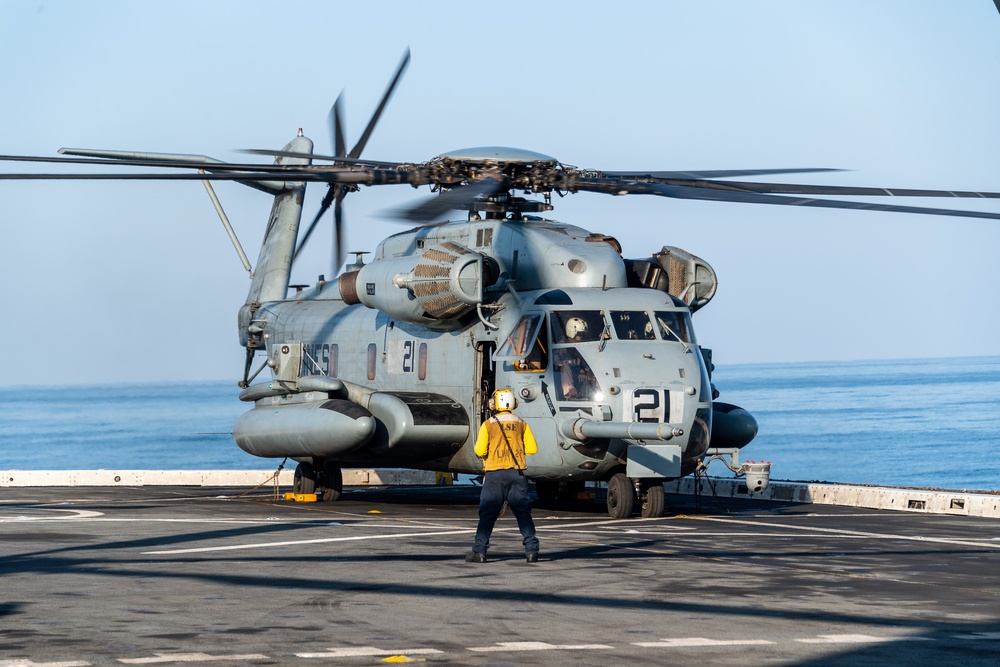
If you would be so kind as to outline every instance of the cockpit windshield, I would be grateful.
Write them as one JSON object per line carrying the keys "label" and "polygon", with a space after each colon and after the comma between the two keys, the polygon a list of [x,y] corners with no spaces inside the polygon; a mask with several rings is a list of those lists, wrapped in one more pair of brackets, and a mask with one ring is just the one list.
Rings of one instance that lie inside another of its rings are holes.
{"label": "cockpit windshield", "polygon": [[592,342],[600,339],[605,328],[605,321],[601,311],[567,310],[551,311],[552,333],[553,344],[562,344],[578,342]]}
{"label": "cockpit windshield", "polygon": [[659,329],[661,338],[666,341],[681,342],[694,344],[695,342],[689,314],[685,312],[671,312],[655,312],[655,319]]}
{"label": "cockpit windshield", "polygon": [[648,313],[644,311],[610,311],[611,319],[614,326],[616,337],[620,340],[655,340],[656,337]]}

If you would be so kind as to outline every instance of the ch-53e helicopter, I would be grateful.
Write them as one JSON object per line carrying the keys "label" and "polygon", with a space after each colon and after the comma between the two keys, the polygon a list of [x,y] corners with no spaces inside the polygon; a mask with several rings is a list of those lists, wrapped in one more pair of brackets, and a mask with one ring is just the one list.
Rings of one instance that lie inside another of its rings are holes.
{"label": "ch-53e helicopter", "polygon": [[[756,491],[768,485],[768,465],[740,465],[738,453],[757,433],[757,423],[746,410],[716,400],[711,351],[698,345],[690,316],[715,296],[718,278],[706,260],[669,245],[640,258],[625,258],[615,238],[538,216],[552,209],[552,193],[642,194],[687,199],[889,211],[1000,219],[996,213],[814,199],[810,195],[1000,197],[994,193],[781,184],[722,180],[726,178],[833,170],[791,169],[691,172],[608,172],[575,168],[533,151],[494,147],[451,151],[422,163],[381,162],[359,157],[410,59],[407,52],[356,146],[346,150],[339,97],[330,114],[335,154],[318,156],[302,131],[280,151],[247,151],[275,157],[273,165],[225,163],[203,156],[62,148],[72,158],[5,157],[1,159],[197,169],[197,173],[143,174],[1,174],[0,178],[130,178],[204,181],[246,267],[250,267],[208,182],[232,179],[275,196],[246,302],[239,312],[239,336],[247,354],[239,398],[254,405],[233,426],[234,441],[251,455],[296,459],[294,490],[336,501],[342,493],[342,467],[380,466],[479,474],[483,466],[472,450],[478,427],[490,415],[489,399],[495,388],[510,387],[521,402],[516,412],[530,424],[540,447],[526,469],[542,499],[575,494],[588,480],[607,483],[607,510],[612,517],[659,517],[664,509],[664,481],[695,473],[709,458],[720,457]],[[391,184],[428,185],[438,194],[401,214],[417,226],[381,241],[370,262],[361,253],[342,275],[288,292],[293,260],[332,205],[334,209],[335,267],[340,267],[344,197],[362,187]],[[298,242],[305,189],[309,182],[327,183],[329,188],[315,217]],[[462,220],[439,222],[454,209],[466,211]],[[271,379],[255,382],[266,368]]]}

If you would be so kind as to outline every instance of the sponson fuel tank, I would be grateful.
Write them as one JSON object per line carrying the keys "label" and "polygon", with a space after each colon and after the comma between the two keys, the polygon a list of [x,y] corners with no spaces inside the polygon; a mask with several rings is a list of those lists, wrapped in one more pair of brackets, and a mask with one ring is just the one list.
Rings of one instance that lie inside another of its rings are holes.
{"label": "sponson fuel tank", "polygon": [[424,392],[374,392],[361,388],[354,395],[362,404],[350,400],[317,398],[319,391],[295,395],[286,393],[260,397],[254,408],[239,417],[233,429],[234,440],[245,452],[262,457],[288,457],[355,458],[358,452],[370,454],[372,450],[392,451],[395,456],[432,458],[454,454],[468,438],[470,431],[469,417],[462,405],[448,396]]}
{"label": "sponson fuel tank", "polygon": [[283,396],[259,400],[255,407],[238,418],[233,428],[233,437],[239,447],[250,454],[262,457],[303,457],[307,456],[328,457],[345,454],[366,444],[375,432],[376,420],[370,411],[348,400],[339,399],[305,402],[288,402]]}
{"label": "sponson fuel tank", "polygon": [[711,436],[710,441],[713,448],[741,448],[748,444],[757,436],[758,426],[756,419],[746,410],[738,406],[722,402],[714,401],[713,406]]}

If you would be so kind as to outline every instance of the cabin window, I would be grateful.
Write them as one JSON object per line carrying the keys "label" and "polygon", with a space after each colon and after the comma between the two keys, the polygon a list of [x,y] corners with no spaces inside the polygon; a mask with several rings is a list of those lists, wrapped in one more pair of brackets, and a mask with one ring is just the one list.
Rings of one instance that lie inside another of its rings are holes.
{"label": "cabin window", "polygon": [[591,368],[575,347],[565,347],[553,349],[553,368],[555,375],[555,384],[557,400],[564,401],[598,401],[603,400],[596,378]]}
{"label": "cabin window", "polygon": [[417,366],[418,374],[418,379],[422,381],[426,379],[427,367],[427,343],[420,343],[418,350]]}
{"label": "cabin window", "polygon": [[662,339],[666,341],[679,342],[677,341],[693,344],[695,343],[691,321],[689,312],[668,312],[655,312],[655,319]]}
{"label": "cabin window", "polygon": [[377,348],[376,344],[372,343],[368,345],[367,354],[367,376],[369,380],[374,380],[376,376]]}
{"label": "cabin window", "polygon": [[616,337],[620,340],[655,340],[656,336],[647,311],[610,311],[611,319],[614,326]]}
{"label": "cabin window", "polygon": [[593,342],[600,339],[605,329],[605,322],[602,311],[565,310],[551,312],[553,343],[560,344],[578,342]]}

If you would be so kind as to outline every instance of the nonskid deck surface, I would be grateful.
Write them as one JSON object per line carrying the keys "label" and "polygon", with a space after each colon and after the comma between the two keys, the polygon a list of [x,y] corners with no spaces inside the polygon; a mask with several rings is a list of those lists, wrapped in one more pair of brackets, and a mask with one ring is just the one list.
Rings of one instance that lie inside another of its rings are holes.
{"label": "nonskid deck surface", "polygon": [[539,564],[525,564],[513,517],[500,518],[487,564],[465,563],[477,521],[477,488],[459,486],[350,489],[339,503],[298,503],[274,499],[270,488],[242,497],[232,488],[162,487],[124,488],[7,488],[0,497],[0,665],[207,664],[371,664],[403,660],[475,665],[554,664],[930,664],[998,665],[1000,653],[1000,523],[995,519],[730,500],[669,496],[670,512],[663,519],[610,520],[599,505],[536,507],[534,514],[543,548]]}

